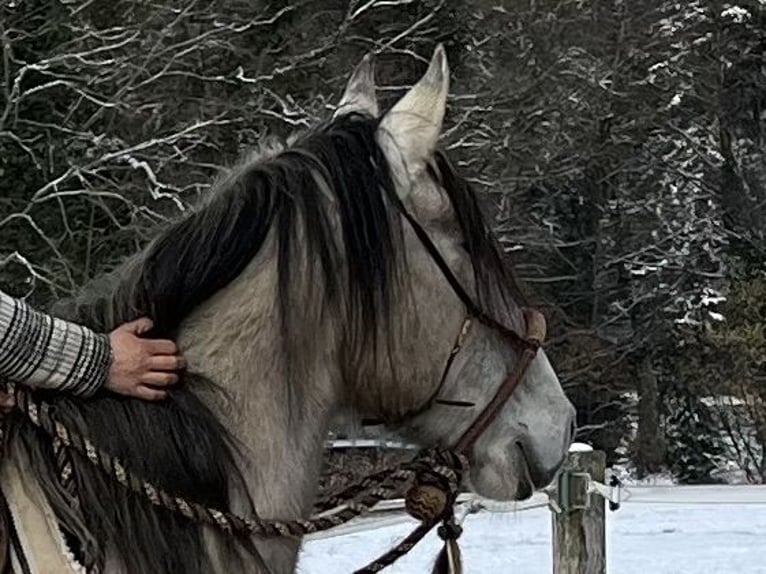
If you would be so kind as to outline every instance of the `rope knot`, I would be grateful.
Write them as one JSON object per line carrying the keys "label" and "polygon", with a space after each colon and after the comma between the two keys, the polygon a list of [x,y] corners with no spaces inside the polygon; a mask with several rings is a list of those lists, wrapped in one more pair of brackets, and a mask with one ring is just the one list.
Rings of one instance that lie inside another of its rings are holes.
{"label": "rope knot", "polygon": [[426,523],[433,523],[439,520],[443,516],[447,509],[448,505],[448,494],[436,485],[415,485],[408,490],[405,499],[405,507],[408,513],[416,519]]}
{"label": "rope knot", "polygon": [[443,541],[456,540],[460,537],[464,529],[454,521],[454,519],[444,520],[437,530],[437,534]]}
{"label": "rope knot", "polygon": [[405,508],[410,515],[422,522],[433,524],[451,514],[452,507],[457,496],[463,471],[466,466],[465,458],[448,450],[432,450],[426,452],[418,460],[414,461],[412,469],[415,473],[415,483],[407,492],[405,498]]}

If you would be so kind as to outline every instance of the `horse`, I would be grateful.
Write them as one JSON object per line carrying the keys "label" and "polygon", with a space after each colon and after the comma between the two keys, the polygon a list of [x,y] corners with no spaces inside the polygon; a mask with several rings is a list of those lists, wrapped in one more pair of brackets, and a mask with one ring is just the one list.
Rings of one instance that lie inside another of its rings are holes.
{"label": "horse", "polygon": [[[287,520],[308,517],[315,499],[326,435],[337,413],[379,419],[406,439],[425,446],[453,446],[491,400],[520,359],[519,349],[493,325],[510,332],[525,333],[522,295],[481,210],[476,193],[439,146],[449,91],[449,68],[444,46],[438,45],[423,76],[384,114],[378,108],[372,56],[365,56],[354,69],[332,117],[276,149],[271,148],[232,167],[197,205],[157,232],[145,248],[56,308],[57,314],[103,332],[142,314],[153,318],[155,334],[175,337],[189,364],[180,384],[165,401],[149,403],[101,392],[86,401],[34,391],[48,405],[52,416],[119,458],[130,469],[173,494],[241,514]],[[18,414],[9,423],[0,480],[15,530],[13,571],[37,574],[86,572],[160,574],[245,572],[287,574],[296,568],[301,538],[231,537],[155,505],[123,487],[75,451],[62,460],[49,436]],[[523,499],[552,482],[573,438],[575,412],[542,348],[527,367],[515,391],[471,443],[465,486],[483,496],[503,500]],[[476,312],[495,321],[469,321]]]}

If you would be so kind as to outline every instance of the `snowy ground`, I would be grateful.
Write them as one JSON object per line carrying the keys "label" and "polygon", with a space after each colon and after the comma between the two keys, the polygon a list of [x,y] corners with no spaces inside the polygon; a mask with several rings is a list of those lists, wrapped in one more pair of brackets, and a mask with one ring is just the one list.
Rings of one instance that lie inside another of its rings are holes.
{"label": "snowy ground", "polygon": [[[766,574],[766,490],[725,486],[696,491],[682,490],[671,487],[650,491],[652,496],[637,495],[619,510],[607,516],[608,574],[697,574],[703,572],[722,574]],[[466,573],[548,574],[552,572],[550,512],[545,507],[517,512],[493,513],[485,512],[467,517],[462,543]],[[304,547],[299,566],[301,574],[346,574],[363,565],[391,546],[409,531],[413,523],[405,522],[343,536],[310,541]],[[439,548],[439,540],[431,535],[406,557],[385,572],[392,574],[426,574]],[[715,504],[717,498],[728,503]],[[715,497],[718,491],[726,496]]]}

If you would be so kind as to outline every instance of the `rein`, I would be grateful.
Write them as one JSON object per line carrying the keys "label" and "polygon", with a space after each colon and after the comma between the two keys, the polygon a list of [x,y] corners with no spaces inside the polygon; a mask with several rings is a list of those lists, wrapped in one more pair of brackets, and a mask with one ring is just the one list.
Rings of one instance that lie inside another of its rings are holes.
{"label": "rein", "polygon": [[[184,498],[177,497],[135,474],[117,458],[97,446],[91,441],[57,421],[48,404],[37,399],[19,385],[12,388],[16,401],[16,407],[32,424],[53,438],[54,455],[56,459],[69,458],[70,452],[76,452],[127,489],[149,501],[152,505],[180,514],[196,523],[210,526],[226,534],[237,537],[254,536],[265,538],[289,538],[298,539],[309,534],[321,532],[344,524],[368,511],[379,502],[399,497],[402,491],[406,492],[405,507],[412,516],[421,521],[419,526],[396,546],[353,574],[373,574],[392,564],[411,550],[433,527],[442,522],[445,530],[454,531],[457,527],[452,520],[452,511],[463,475],[468,467],[467,458],[450,450],[442,449],[430,449],[419,452],[412,460],[387,467],[317,502],[312,518],[285,521],[243,517],[231,512],[206,506]],[[61,466],[60,481],[73,486],[66,463]],[[98,567],[92,565],[89,572],[99,572]]]}
{"label": "rein", "polygon": [[[31,422],[52,438],[61,483],[77,498],[71,475],[71,452],[77,452],[124,487],[147,500],[153,505],[178,513],[197,523],[208,525],[231,536],[285,537],[299,539],[303,536],[334,528],[368,511],[380,501],[393,499],[405,491],[405,509],[421,523],[396,546],[354,574],[373,574],[388,566],[407,553],[429,532],[441,522],[438,533],[445,543],[437,563],[449,572],[462,573],[460,552],[457,542],[462,530],[454,519],[454,506],[463,476],[468,468],[468,459],[473,446],[495,419],[522,381],[545,337],[545,319],[539,311],[525,308],[526,335],[522,336],[485,313],[466,291],[424,229],[406,208],[398,196],[393,196],[393,202],[412,227],[419,239],[467,310],[467,315],[447,360],[437,392],[443,385],[475,319],[498,333],[519,353],[514,368],[500,385],[494,396],[451,449],[430,449],[419,452],[412,460],[385,468],[317,502],[312,517],[305,520],[280,521],[263,519],[257,516],[248,518],[175,496],[135,474],[118,459],[55,419],[50,406],[19,386],[14,387],[16,406]],[[457,406],[474,406],[470,402],[437,400],[433,402]]]}

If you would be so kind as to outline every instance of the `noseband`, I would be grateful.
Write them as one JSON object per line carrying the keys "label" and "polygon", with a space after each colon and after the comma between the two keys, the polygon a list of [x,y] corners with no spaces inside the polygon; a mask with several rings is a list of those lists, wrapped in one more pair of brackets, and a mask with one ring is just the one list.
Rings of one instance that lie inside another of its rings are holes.
{"label": "noseband", "polygon": [[[433,260],[437,265],[454,292],[466,307],[467,315],[447,360],[437,392],[444,385],[454,360],[460,351],[474,320],[483,324],[496,332],[521,354],[513,369],[501,384],[494,396],[459,439],[454,448],[455,452],[467,456],[476,442],[492,423],[520,384],[545,338],[546,332],[546,321],[541,312],[531,308],[524,308],[524,315],[526,326],[526,336],[521,336],[515,331],[500,323],[481,309],[461,284],[425,230],[397,196],[394,200],[395,205],[406,219]],[[472,406],[471,403],[444,401],[436,401],[457,406]]]}

